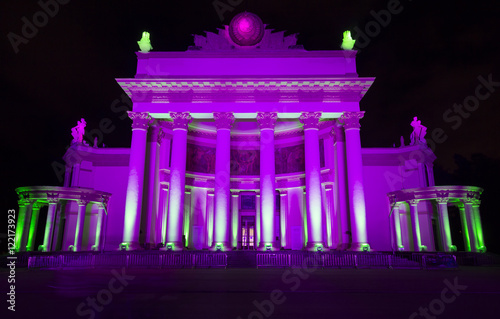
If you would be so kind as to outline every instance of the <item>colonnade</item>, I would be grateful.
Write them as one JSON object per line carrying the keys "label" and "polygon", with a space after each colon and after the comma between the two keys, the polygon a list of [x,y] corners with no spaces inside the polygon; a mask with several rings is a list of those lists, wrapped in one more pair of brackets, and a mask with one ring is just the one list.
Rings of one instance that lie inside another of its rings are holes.
{"label": "colonnade", "polygon": [[[39,187],[22,187],[15,190],[20,198],[18,202],[19,206],[19,212],[16,226],[15,245],[15,251],[34,251],[38,250],[47,252],[55,251],[59,236],[63,230],[61,226],[61,220],[66,217],[64,209],[71,202],[76,202],[78,206],[75,229],[70,229],[66,228],[65,231],[74,234],[74,238],[68,247],[62,247],[62,250],[83,251],[82,243],[86,209],[90,205],[97,205],[97,217],[92,250],[100,250],[103,237],[103,226],[106,221],[106,215],[105,211],[107,203],[111,194],[87,189],[80,189],[61,187],[53,187],[41,186]],[[45,206],[48,206],[45,225],[40,225],[40,209]],[[35,248],[36,235],[39,230],[44,230],[43,240],[43,244]]]}
{"label": "colonnade", "polygon": [[[479,208],[480,204],[479,196],[482,192],[482,188],[467,186],[436,186],[424,188],[410,189],[388,193],[391,204],[391,219],[393,246],[393,250],[407,250],[420,251],[425,250],[426,247],[422,245],[421,230],[419,219],[418,203],[424,201],[432,201],[437,207],[438,231],[441,250],[448,252],[455,251],[456,247],[452,242],[448,211],[448,205],[457,205],[459,209],[465,251],[480,252],[486,251],[484,241]],[[401,208],[409,208],[411,223],[412,247],[404,247],[401,228],[400,212]]]}
{"label": "colonnade", "polygon": [[[167,161],[162,158],[163,138],[157,139],[160,151],[160,158],[150,159],[149,172],[145,172],[145,168],[148,128],[161,126],[164,121],[156,121],[146,112],[138,113],[129,111],[129,117],[133,120],[132,129],[132,140],[125,210],[124,234],[121,249],[138,249],[143,197],[144,175],[149,176],[146,192],[157,192],[159,195],[149,195],[148,200],[158,201],[158,206],[153,206],[144,212],[156,220],[153,242],[163,244],[165,249],[181,250],[186,246],[184,212],[187,136],[188,126],[193,119],[188,112],[170,112],[172,131],[172,154],[169,180],[154,178],[151,170],[157,171]],[[366,217],[362,170],[359,122],[365,112],[345,112],[336,122],[336,127],[332,133],[335,137],[335,165],[336,175],[335,187],[332,191],[336,205],[341,215],[343,249],[362,250],[369,250],[366,232]],[[217,130],[214,187],[207,200],[207,207],[213,199],[213,217],[208,218],[207,225],[212,231],[207,231],[207,242],[212,243],[213,249],[231,249],[236,244],[230,229],[235,226],[230,224],[234,211],[230,210],[231,193],[230,186],[230,135],[235,116],[230,112],[214,112],[213,116]],[[304,127],[305,159],[306,249],[317,250],[329,245],[324,232],[331,233],[331,229],[324,226],[325,218],[322,207],[319,137],[319,122],[321,118],[321,112],[302,112],[299,118]],[[261,249],[278,249],[284,244],[282,235],[281,243],[276,241],[274,236],[275,224],[275,162],[274,145],[275,125],[278,116],[277,112],[258,112],[256,118],[260,131],[260,186],[257,220],[257,234]],[[282,227],[285,220],[279,220]]]}

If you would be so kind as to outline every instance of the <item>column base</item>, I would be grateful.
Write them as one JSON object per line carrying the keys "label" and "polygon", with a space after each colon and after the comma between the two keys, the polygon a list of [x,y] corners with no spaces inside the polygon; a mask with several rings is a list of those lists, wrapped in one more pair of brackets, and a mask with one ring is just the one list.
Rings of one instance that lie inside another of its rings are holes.
{"label": "column base", "polygon": [[274,243],[266,243],[262,242],[259,244],[261,245],[256,248],[257,251],[275,251],[279,250]]}
{"label": "column base", "polygon": [[128,251],[137,250],[141,250],[143,249],[138,242],[124,242],[120,244],[118,248],[119,251]]}
{"label": "column base", "polygon": [[325,249],[325,245],[321,242],[308,242],[307,247],[306,245],[305,250],[310,251],[316,252],[319,251],[324,251]]}
{"label": "column base", "polygon": [[233,246],[229,242],[223,243],[220,242],[218,243],[212,245],[214,246],[210,247],[210,251],[216,252],[219,251],[223,252],[226,251],[231,251],[233,250]]}
{"label": "column base", "polygon": [[357,251],[366,252],[370,251],[370,247],[368,243],[352,243],[349,248],[348,250],[351,251]]}
{"label": "column base", "polygon": [[186,248],[183,244],[182,242],[169,242],[159,249],[161,251],[181,251],[186,250]]}

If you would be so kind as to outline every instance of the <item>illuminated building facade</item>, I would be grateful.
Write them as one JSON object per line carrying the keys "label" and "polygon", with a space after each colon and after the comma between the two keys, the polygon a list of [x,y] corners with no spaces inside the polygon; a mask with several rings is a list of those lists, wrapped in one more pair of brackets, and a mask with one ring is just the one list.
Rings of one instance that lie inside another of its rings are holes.
{"label": "illuminated building facade", "polygon": [[[455,203],[461,207],[465,247],[470,251],[484,250],[479,212],[480,188],[435,186],[433,176],[434,153],[419,138],[413,138],[411,145],[394,148],[362,148],[360,141],[360,121],[364,115],[358,104],[375,79],[359,77],[356,71],[355,51],[306,51],[296,43],[296,36],[270,30],[253,14],[243,13],[236,16],[229,25],[215,33],[194,36],[194,45],[184,52],[138,52],[136,77],[116,80],[133,101],[133,109],[127,113],[132,120],[131,148],[95,148],[78,143],[73,144],[65,155],[67,169],[64,187],[18,189],[21,207],[17,243],[19,250],[34,250],[37,246],[28,242],[37,228],[45,234],[42,250],[130,250],[147,249],[178,250],[188,249],[233,250],[368,250],[453,251],[446,205]],[[48,204],[47,223],[37,223],[36,207]]]}

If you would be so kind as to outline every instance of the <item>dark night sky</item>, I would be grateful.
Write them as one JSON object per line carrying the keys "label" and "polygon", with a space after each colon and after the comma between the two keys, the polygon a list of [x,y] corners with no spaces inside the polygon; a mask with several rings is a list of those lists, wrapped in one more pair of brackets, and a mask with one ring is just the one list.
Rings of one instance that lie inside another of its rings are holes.
{"label": "dark night sky", "polygon": [[[299,33],[298,42],[308,50],[338,50],[344,30],[364,29],[376,20],[369,12],[387,9],[389,1],[275,0],[243,1],[220,20],[211,0],[203,1],[180,0],[162,1],[98,0],[72,1],[59,7],[59,12],[49,19],[27,43],[20,45],[16,54],[8,38],[9,31],[22,36],[23,16],[30,21],[41,8],[36,1],[5,0],[0,3],[1,52],[0,73],[2,152],[2,211],[17,207],[14,189],[19,186],[38,185],[61,185],[51,165],[55,162],[63,163],[61,158],[71,139],[70,130],[82,116],[87,120],[87,129],[97,128],[100,119],[109,118],[117,129],[103,137],[108,147],[128,147],[130,143],[130,120],[120,118],[121,113],[114,113],[111,106],[122,105],[122,92],[114,78],[135,76],[137,43],[143,30],[149,30],[154,51],[183,51],[193,44],[191,35],[211,31],[228,23],[235,14],[246,10],[257,14],[273,29]],[[485,225],[486,244],[491,250],[500,251],[493,229],[498,223],[495,201],[500,189],[495,183],[500,178],[499,117],[500,92],[493,92],[455,129],[442,118],[444,113],[469,97],[475,97],[480,76],[500,81],[498,21],[500,10],[494,1],[401,1],[401,13],[391,15],[391,21],[358,46],[357,67],[359,76],[376,77],[376,81],[361,102],[361,109],[366,112],[361,131],[363,147],[399,145],[399,136],[404,135],[408,144],[413,116],[417,116],[428,129],[428,138],[435,129],[442,129],[448,138],[435,146],[437,184],[461,183],[485,187],[482,218]]]}

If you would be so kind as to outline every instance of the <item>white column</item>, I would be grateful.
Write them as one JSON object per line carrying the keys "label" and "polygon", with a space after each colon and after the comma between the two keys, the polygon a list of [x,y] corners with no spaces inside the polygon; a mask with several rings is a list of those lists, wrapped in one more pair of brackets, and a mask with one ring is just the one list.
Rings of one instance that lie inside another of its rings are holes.
{"label": "white column", "polygon": [[52,246],[51,248],[54,227],[55,217],[56,210],[59,199],[57,198],[52,198],[48,199],[48,209],[45,230],[44,235],[44,239],[43,243],[44,251],[48,252],[52,251]]}
{"label": "white column", "polygon": [[402,242],[401,229],[400,215],[399,208],[400,204],[398,203],[394,203],[392,214],[393,226],[393,238],[394,246],[396,246],[392,248],[396,251],[399,251],[404,249]]}
{"label": "white column", "polygon": [[478,244],[476,228],[473,207],[473,203],[471,199],[467,198],[468,199],[463,199],[462,202],[464,203],[468,229],[471,251],[474,252],[478,252]]}
{"label": "white column", "polygon": [[349,248],[351,240],[348,214],[348,200],[345,154],[345,137],[343,127],[337,122],[336,122],[331,132],[334,139],[335,148],[334,149],[335,173],[335,208],[337,215],[337,226],[339,237],[338,249],[345,250]]}
{"label": "white column", "polygon": [[171,161],[171,166],[169,192],[167,226],[167,237],[165,249],[183,250],[182,238],[183,234],[184,195],[185,191],[185,184],[187,141],[187,134],[188,126],[192,119],[191,115],[187,112],[181,113],[177,113],[171,112],[170,115],[173,120],[173,132],[172,147],[175,153]]}
{"label": "white column", "polygon": [[148,175],[147,182],[146,214],[147,218],[146,238],[145,242],[153,247],[155,247],[159,240],[156,236],[156,224],[158,220],[158,190],[159,176],[158,172],[159,150],[159,137],[160,129],[157,124],[156,126],[150,126],[148,143],[149,155]]}
{"label": "white column", "polygon": [[361,153],[360,132],[360,126],[359,121],[363,116],[365,112],[345,112],[340,119],[344,126],[346,144],[347,178],[348,183],[350,219],[351,224],[352,242],[351,250],[364,250],[369,249],[369,245],[367,241],[366,213],[363,180],[363,169]]}
{"label": "white column", "polygon": [[98,207],[98,213],[97,220],[95,237],[95,241],[93,247],[94,251],[98,251],[102,248],[101,245],[101,234],[104,233],[104,228],[103,230],[105,215],[105,210],[104,205],[106,204],[99,204]]}
{"label": "white column", "polygon": [[184,206],[183,227],[183,247],[185,248],[189,247],[192,242],[190,238],[191,222],[191,189],[187,188],[186,187],[184,194]]}
{"label": "white column", "polygon": [[235,191],[231,193],[232,199],[232,225],[231,229],[232,229],[231,233],[232,247],[234,248],[238,248],[238,239],[241,238],[240,232],[239,221],[239,202],[240,196],[238,191]]}
{"label": "white column", "polygon": [[167,122],[163,121],[159,121],[159,125],[161,126],[158,136],[158,140],[160,144],[159,152],[158,175],[158,185],[157,185],[159,193],[158,206],[158,213],[157,215],[158,219],[156,223],[156,234],[157,242],[164,245],[166,241],[167,220],[168,198],[168,181],[167,176],[164,170],[168,168],[170,153],[170,139],[167,138],[167,134],[165,133]]}
{"label": "white column", "polygon": [[17,217],[17,221],[15,237],[15,249],[17,252],[26,250],[25,249],[25,244],[22,243],[23,239],[25,235],[25,228],[26,230],[25,224],[27,223],[26,219],[26,214],[28,207],[30,204],[28,201],[24,200],[20,200],[18,201],[19,207],[19,213]]}
{"label": "white column", "polygon": [[411,227],[412,225],[413,247],[414,251],[418,252],[420,251],[421,243],[420,229],[419,225],[418,212],[418,200],[409,200],[408,203],[410,205]]}
{"label": "white column", "polygon": [[85,219],[86,207],[89,202],[87,201],[89,200],[79,200],[77,201],[78,205],[78,211],[76,227],[75,232],[74,247],[74,251],[78,251],[76,252],[82,251],[82,247],[83,231]]}
{"label": "white column", "polygon": [[467,251],[471,251],[471,249],[469,237],[469,233],[467,224],[467,220],[465,210],[464,204],[460,201],[457,206],[458,206],[461,223],[463,237],[464,245],[464,250]]}
{"label": "white column", "polygon": [[474,219],[475,230],[477,241],[477,246],[479,251],[482,252],[486,252],[486,248],[485,246],[483,234],[482,225],[480,214],[480,202],[482,201],[475,199],[472,203]]}
{"label": "white column", "polygon": [[215,198],[214,213],[214,249],[220,246],[224,250],[231,250],[232,246],[230,235],[231,223],[230,200],[230,130],[234,122],[234,114],[227,112],[214,112],[213,114],[217,130],[216,149],[215,172],[215,179],[214,194]]}
{"label": "white column", "polygon": [[287,230],[288,224],[288,192],[287,190],[283,190],[281,191],[280,192],[280,231],[281,247],[285,248],[288,247],[287,237],[288,235],[288,228]]}
{"label": "white column", "polygon": [[206,242],[206,247],[209,248],[213,246],[213,241],[214,219],[214,193],[212,190],[207,191],[206,212],[206,233],[207,237]]}
{"label": "white column", "polygon": [[151,122],[151,118],[147,112],[141,113],[129,112],[127,113],[132,120],[132,137],[129,164],[129,172],[126,198],[124,224],[123,239],[122,245],[129,250],[140,249],[139,240],[143,192],[144,174],[146,151],[147,133],[148,127]]}
{"label": "white column", "polygon": [[265,251],[270,245],[271,249],[276,249],[275,232],[275,160],[274,137],[274,128],[277,118],[277,113],[273,112],[258,112],[257,119],[260,130],[260,226],[261,240],[259,248]]}
{"label": "white column", "polygon": [[438,215],[439,219],[440,231],[441,240],[443,244],[443,251],[447,252],[451,251],[451,244],[452,246],[451,237],[451,233],[450,229],[448,211],[447,204],[449,199],[446,197],[440,197],[436,199],[438,206]]}
{"label": "white column", "polygon": [[310,250],[316,250],[318,246],[324,247],[322,221],[323,219],[322,212],[320,159],[319,142],[319,120],[321,117],[321,112],[303,112],[299,119],[304,126],[305,148],[305,167],[306,201],[307,225],[307,239],[306,248]]}
{"label": "white column", "polygon": [[34,247],[36,238],[37,226],[38,226],[39,212],[42,204],[37,202],[35,202],[32,207],[31,217],[29,225],[29,232],[26,250],[29,251],[35,251],[37,247]]}

